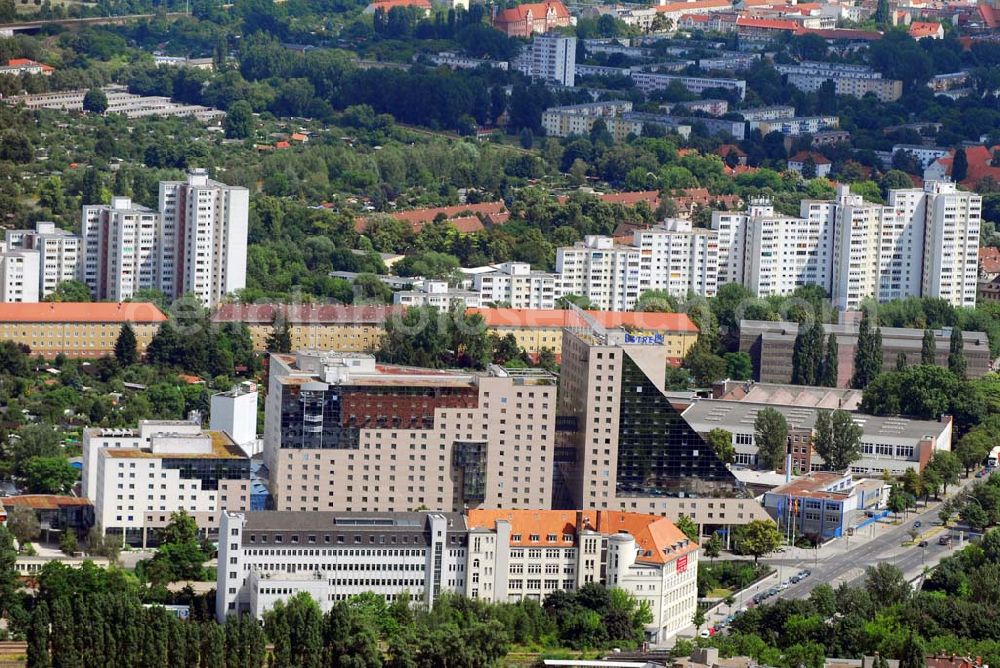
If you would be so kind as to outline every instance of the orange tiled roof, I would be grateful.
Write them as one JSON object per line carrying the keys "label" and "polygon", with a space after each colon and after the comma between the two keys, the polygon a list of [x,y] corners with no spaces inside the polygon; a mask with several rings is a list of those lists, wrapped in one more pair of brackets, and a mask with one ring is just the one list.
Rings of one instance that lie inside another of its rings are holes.
{"label": "orange tiled roof", "polygon": [[908,31],[911,37],[918,39],[922,37],[932,37],[937,35],[941,29],[941,24],[933,22],[912,22]]}
{"label": "orange tiled roof", "polygon": [[1000,249],[993,247],[984,247],[979,249],[979,261],[982,271],[989,274],[1000,274]]}
{"label": "orange tiled roof", "polygon": [[[487,326],[499,326],[533,328],[545,328],[578,326],[582,324],[575,312],[569,310],[555,309],[469,308],[467,312],[481,314]],[[587,313],[604,327],[632,327],[644,330],[698,333],[698,329],[694,322],[684,313],[627,312],[611,311],[588,311]]]}
{"label": "orange tiled roof", "polygon": [[[691,2],[677,2],[653,7],[657,12],[670,13],[696,13],[700,10],[709,10],[714,9],[727,10],[732,9],[733,4],[731,0],[695,0]],[[745,6],[758,6],[771,4],[774,0],[745,0]]]}
{"label": "orange tiled roof", "polygon": [[[991,177],[1000,184],[1000,167],[995,167],[991,165],[994,151],[1000,150],[1000,145],[992,147],[979,145],[965,148],[968,165],[967,176],[960,183],[969,187],[974,186],[978,181],[986,177]],[[940,158],[935,162],[946,168],[946,175],[951,175],[955,151],[951,150],[948,155]]]}
{"label": "orange tiled roof", "polygon": [[799,24],[793,21],[782,19],[762,19],[742,16],[737,18],[736,26],[741,27],[745,27],[766,29],[794,31],[799,28]]}
{"label": "orange tiled roof", "polygon": [[728,156],[731,153],[740,157],[746,157],[747,154],[734,144],[723,144],[714,152],[718,155],[724,158]]}
{"label": "orange tiled roof", "polygon": [[[418,209],[389,213],[392,218],[410,224],[414,232],[418,232],[424,225],[433,221],[439,214],[443,214],[445,218],[451,221],[455,219],[466,218],[470,215],[480,215],[490,218],[493,222],[498,223],[505,221],[506,204],[502,201]],[[356,223],[357,232],[363,232],[366,224],[365,219],[359,219]]]}
{"label": "orange tiled roof", "polygon": [[485,229],[481,220],[475,215],[450,218],[447,222],[451,223],[456,229],[458,231],[462,233],[471,233],[481,231]]}
{"label": "orange tiled roof", "polygon": [[787,160],[790,163],[794,162],[803,163],[811,156],[816,165],[822,165],[831,164],[827,158],[819,153],[806,151],[801,151]]}
{"label": "orange tiled roof", "polygon": [[798,27],[795,31],[795,35],[814,34],[829,40],[853,40],[876,41],[882,39],[882,33],[875,31],[870,31],[854,29],[838,28],[804,28]]}
{"label": "orange tiled roof", "polygon": [[368,6],[373,10],[382,9],[388,12],[391,8],[398,7],[414,7],[427,10],[431,10],[431,4],[430,0],[377,0]]}
{"label": "orange tiled roof", "polygon": [[497,14],[494,23],[498,23],[502,24],[523,21],[526,17],[529,9],[535,19],[546,16],[550,7],[553,9],[557,18],[569,18],[570,14],[564,4],[558,0],[553,1],[536,3],[525,3],[502,11]]}
{"label": "orange tiled roof", "polygon": [[634,206],[640,202],[647,202],[654,209],[659,205],[660,197],[659,191],[651,190],[653,191],[641,191],[631,192],[609,193],[601,194],[600,199],[605,202],[616,204],[621,204],[627,206]]}
{"label": "orange tiled roof", "polygon": [[1000,27],[1000,12],[985,1],[981,1],[978,5],[978,10],[984,22],[991,30]]}
{"label": "orange tiled roof", "polygon": [[470,529],[494,530],[497,521],[508,521],[511,526],[511,546],[522,547],[542,547],[569,546],[574,544],[578,530],[591,530],[607,536],[625,532],[634,538],[640,551],[637,560],[642,563],[665,564],[698,549],[698,545],[691,540],[667,518],[646,514],[601,510],[572,511],[568,510],[468,510],[467,521]]}
{"label": "orange tiled roof", "polygon": [[87,498],[58,495],[36,494],[30,495],[25,495],[4,497],[0,498],[0,502],[5,507],[29,507],[33,509],[57,510],[61,507],[70,506],[87,506],[92,504]]}
{"label": "orange tiled roof", "polygon": [[101,302],[97,303],[83,302],[44,302],[42,303],[0,303],[0,322],[40,322],[63,323],[88,323],[124,322],[156,323],[163,322],[168,319],[153,303],[143,302],[123,302],[117,303]]}
{"label": "orange tiled roof", "polygon": [[296,141],[304,141],[307,139],[307,135],[300,133],[293,133],[290,138],[291,140]]}

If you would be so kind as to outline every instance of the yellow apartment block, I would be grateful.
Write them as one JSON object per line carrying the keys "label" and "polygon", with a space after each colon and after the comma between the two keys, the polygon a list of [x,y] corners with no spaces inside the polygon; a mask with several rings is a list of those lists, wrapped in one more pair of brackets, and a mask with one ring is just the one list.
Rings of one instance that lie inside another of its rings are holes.
{"label": "yellow apartment block", "polygon": [[244,324],[248,329],[256,351],[266,351],[266,339],[273,333],[275,318],[289,322],[292,350],[312,349],[331,350],[346,352],[369,352],[375,350],[381,342],[385,321],[394,314],[403,314],[406,308],[397,306],[310,305],[260,304],[224,304],[219,307],[212,317],[213,322],[220,323],[231,322]]}
{"label": "yellow apartment block", "polygon": [[61,353],[69,357],[99,357],[112,354],[123,324],[130,323],[136,335],[138,352],[142,354],[166,317],[154,304],[141,302],[109,303],[64,303],[0,303],[0,340],[9,340],[28,346],[32,353],[50,358]]}
{"label": "yellow apartment block", "polygon": [[[580,316],[568,310],[526,309],[504,309],[472,308],[469,313],[481,313],[489,331],[501,336],[512,333],[520,347],[532,355],[537,355],[544,348],[550,349],[558,358],[562,353],[563,329],[583,326]],[[666,355],[672,363],[679,363],[696,342],[699,329],[686,314],[671,313],[588,311],[588,315],[601,326],[610,329],[625,329],[635,343],[656,343],[667,347]]]}

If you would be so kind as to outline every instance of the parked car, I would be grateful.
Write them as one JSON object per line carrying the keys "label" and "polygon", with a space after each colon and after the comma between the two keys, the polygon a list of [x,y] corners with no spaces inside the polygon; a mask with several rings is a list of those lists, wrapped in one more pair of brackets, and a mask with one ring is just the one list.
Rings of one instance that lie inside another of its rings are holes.
{"label": "parked car", "polygon": [[938,545],[949,545],[952,541],[952,536],[949,534],[945,534],[940,537],[938,541]]}
{"label": "parked car", "polygon": [[918,547],[924,548],[928,546],[928,541],[924,540],[919,542]]}
{"label": "parked car", "polygon": [[790,579],[792,584],[796,584],[800,582],[801,578],[798,574],[796,575],[791,577]]}
{"label": "parked car", "polygon": [[921,528],[922,526],[922,522],[918,521],[916,521],[913,523],[913,527],[916,528]]}

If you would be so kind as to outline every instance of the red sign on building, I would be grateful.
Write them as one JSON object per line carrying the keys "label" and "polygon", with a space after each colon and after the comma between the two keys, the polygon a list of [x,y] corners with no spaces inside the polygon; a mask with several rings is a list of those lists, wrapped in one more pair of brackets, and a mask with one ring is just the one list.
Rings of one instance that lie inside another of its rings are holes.
{"label": "red sign on building", "polygon": [[676,560],[676,573],[682,573],[686,572],[688,564],[688,555],[683,555]]}

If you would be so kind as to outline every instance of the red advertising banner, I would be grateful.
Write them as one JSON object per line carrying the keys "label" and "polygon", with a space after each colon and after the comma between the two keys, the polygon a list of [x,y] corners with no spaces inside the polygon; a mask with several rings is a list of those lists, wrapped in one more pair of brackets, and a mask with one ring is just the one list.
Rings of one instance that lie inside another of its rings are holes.
{"label": "red advertising banner", "polygon": [[683,555],[676,560],[676,573],[682,573],[686,572],[688,564],[688,555]]}

